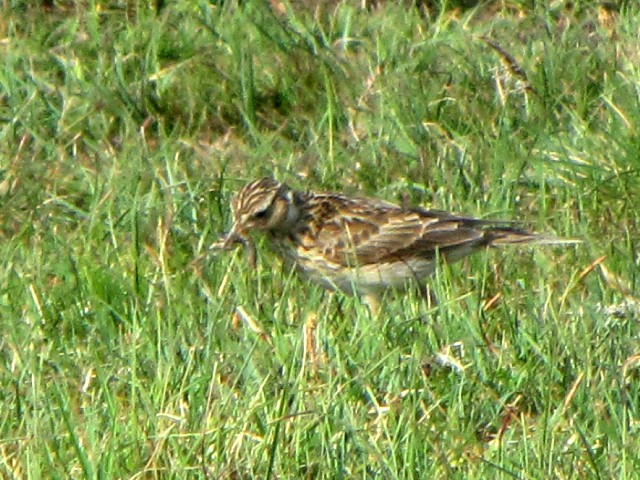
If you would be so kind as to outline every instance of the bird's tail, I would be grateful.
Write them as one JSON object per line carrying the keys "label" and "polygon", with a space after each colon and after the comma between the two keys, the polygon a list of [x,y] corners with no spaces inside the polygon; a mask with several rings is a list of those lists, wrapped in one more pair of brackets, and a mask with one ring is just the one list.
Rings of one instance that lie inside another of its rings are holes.
{"label": "bird's tail", "polygon": [[521,244],[540,245],[568,245],[580,243],[583,240],[572,238],[562,238],[547,234],[540,234],[532,233],[522,229],[506,227],[494,227],[489,229],[487,233],[490,239],[489,245],[496,246]]}

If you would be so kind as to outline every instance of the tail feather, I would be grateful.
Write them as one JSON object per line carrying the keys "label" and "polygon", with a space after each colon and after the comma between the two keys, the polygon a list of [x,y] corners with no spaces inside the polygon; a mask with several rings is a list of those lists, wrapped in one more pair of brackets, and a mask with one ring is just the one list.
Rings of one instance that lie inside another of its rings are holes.
{"label": "tail feather", "polygon": [[490,239],[489,245],[494,246],[517,244],[546,245],[568,245],[581,243],[583,240],[572,238],[562,238],[547,234],[538,234],[515,228],[503,227],[495,227],[488,230],[487,234]]}

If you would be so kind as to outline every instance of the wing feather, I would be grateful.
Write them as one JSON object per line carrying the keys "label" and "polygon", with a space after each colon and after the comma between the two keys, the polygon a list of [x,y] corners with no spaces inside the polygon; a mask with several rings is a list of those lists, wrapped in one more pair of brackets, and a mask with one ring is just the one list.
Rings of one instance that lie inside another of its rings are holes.
{"label": "wing feather", "polygon": [[[309,249],[321,248],[322,252],[317,252],[329,261],[344,266],[358,266],[402,260],[412,256],[427,259],[431,259],[438,255],[457,257],[465,255],[489,243],[485,230],[481,227],[482,221],[452,215],[445,212],[418,209],[408,210],[389,204],[370,203],[365,205],[362,199],[358,199],[358,209],[352,204],[331,210],[323,204],[323,218],[312,233],[313,241],[305,242]],[[334,198],[332,204],[336,203]]]}

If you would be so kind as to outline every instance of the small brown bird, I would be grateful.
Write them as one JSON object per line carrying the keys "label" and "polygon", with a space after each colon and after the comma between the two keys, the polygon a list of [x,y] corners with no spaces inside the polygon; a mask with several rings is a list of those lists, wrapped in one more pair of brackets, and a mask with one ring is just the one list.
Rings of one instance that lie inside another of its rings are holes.
{"label": "small brown bird", "polygon": [[270,178],[264,178],[249,183],[238,192],[231,203],[234,222],[230,231],[217,246],[227,249],[240,242],[248,249],[251,261],[255,261],[255,246],[248,234],[253,231],[265,232],[278,253],[306,277],[326,287],[351,294],[358,293],[364,295],[374,311],[381,295],[388,290],[404,289],[411,283],[420,283],[435,270],[438,259],[450,263],[487,247],[508,244],[567,244],[579,241],[537,234],[509,226],[510,222],[484,220],[454,215],[443,211],[418,208],[405,208],[379,200],[346,196],[336,193],[305,192],[293,190],[285,184]]}

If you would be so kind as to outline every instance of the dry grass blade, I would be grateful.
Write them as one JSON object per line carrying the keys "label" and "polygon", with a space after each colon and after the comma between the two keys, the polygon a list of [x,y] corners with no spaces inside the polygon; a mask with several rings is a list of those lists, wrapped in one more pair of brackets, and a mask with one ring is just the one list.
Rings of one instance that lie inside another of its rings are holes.
{"label": "dry grass blade", "polygon": [[507,52],[499,43],[485,36],[477,37],[494,50],[500,58],[507,71],[511,76],[520,81],[523,88],[537,95],[537,91],[532,86],[524,69],[519,64],[512,55]]}
{"label": "dry grass blade", "polygon": [[270,336],[255,319],[252,318],[243,306],[237,306],[235,312],[233,321],[237,324],[238,319],[242,321],[252,332],[257,334],[263,340],[271,346],[274,345]]}
{"label": "dry grass blade", "polygon": [[617,275],[607,268],[603,262],[600,262],[599,265],[600,271],[603,278],[609,286],[618,291],[628,300],[635,302],[639,302],[638,298],[632,294],[631,290],[627,284]]}

